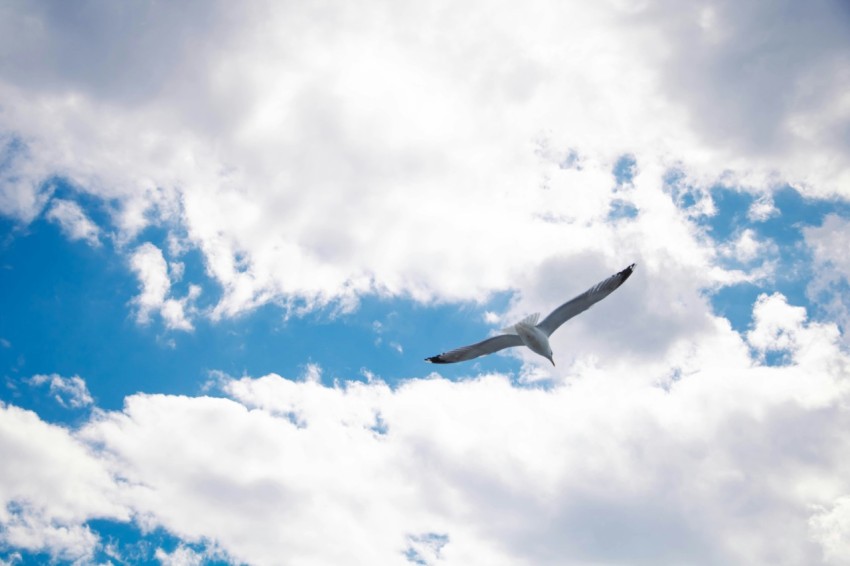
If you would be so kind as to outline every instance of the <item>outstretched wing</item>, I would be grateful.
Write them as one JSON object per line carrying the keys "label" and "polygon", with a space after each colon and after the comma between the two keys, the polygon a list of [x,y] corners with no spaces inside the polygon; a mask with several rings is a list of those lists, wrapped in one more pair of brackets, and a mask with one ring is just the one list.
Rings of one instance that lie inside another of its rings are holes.
{"label": "outstretched wing", "polygon": [[550,335],[565,322],[571,318],[581,313],[610,294],[626,281],[632,273],[636,264],[633,263],[623,270],[597,284],[581,294],[560,306],[547,316],[537,327],[546,334]]}
{"label": "outstretched wing", "polygon": [[469,360],[501,350],[510,347],[518,346],[523,344],[521,338],[515,334],[502,334],[471,345],[459,348],[431,357],[424,359],[431,363],[451,363]]}

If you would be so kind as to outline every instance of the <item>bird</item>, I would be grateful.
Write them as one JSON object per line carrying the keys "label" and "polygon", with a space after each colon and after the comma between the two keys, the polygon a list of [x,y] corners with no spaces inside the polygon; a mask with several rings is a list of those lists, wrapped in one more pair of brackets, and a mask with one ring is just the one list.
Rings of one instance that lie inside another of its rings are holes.
{"label": "bird", "polygon": [[465,361],[496,352],[502,349],[524,345],[550,361],[554,365],[553,352],[549,343],[549,337],[564,323],[606,297],[622,285],[632,274],[636,264],[632,264],[558,307],[539,323],[539,313],[531,314],[519,322],[501,330],[502,334],[489,338],[474,344],[454,349],[425,359],[429,363],[445,364]]}

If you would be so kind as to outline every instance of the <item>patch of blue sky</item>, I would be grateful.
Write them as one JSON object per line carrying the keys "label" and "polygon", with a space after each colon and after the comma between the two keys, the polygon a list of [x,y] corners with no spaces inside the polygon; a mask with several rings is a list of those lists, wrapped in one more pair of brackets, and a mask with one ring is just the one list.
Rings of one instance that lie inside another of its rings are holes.
{"label": "patch of blue sky", "polygon": [[[850,205],[835,200],[805,198],[792,188],[786,187],[773,192],[773,204],[778,212],[760,220],[752,220],[748,214],[758,195],[724,186],[715,186],[709,193],[715,209],[712,215],[694,215],[694,221],[703,226],[708,236],[719,245],[734,242],[745,229],[752,230],[758,241],[769,241],[775,243],[774,252],[777,265],[774,278],[758,283],[743,283],[722,288],[712,294],[710,298],[715,312],[729,320],[735,330],[744,333],[752,324],[752,307],[760,293],[781,292],[791,304],[805,306],[810,316],[816,319],[824,315],[824,311],[807,296],[807,286],[813,275],[811,250],[805,245],[803,228],[821,225],[826,215],[833,213],[850,218]],[[689,190],[680,183],[681,177],[673,171],[667,179],[680,206],[686,208],[695,205],[702,196],[697,192]],[[748,269],[748,265],[729,258],[727,267]],[[766,258],[756,258],[756,265]]]}
{"label": "patch of blue sky", "polygon": [[11,566],[40,566],[46,564],[58,563],[56,559],[52,557],[46,552],[31,552],[17,547],[12,550],[7,550],[0,547],[0,560],[4,564],[8,564]]}
{"label": "patch of blue sky", "polygon": [[202,252],[196,247],[184,242],[177,244],[182,248],[174,253],[169,242],[169,235],[175,235],[180,240],[185,240],[186,234],[179,226],[168,224],[158,224],[152,223],[139,232],[131,243],[132,248],[149,242],[159,248],[168,264],[172,266],[176,263],[182,264],[182,274],[175,279],[172,274],[170,296],[179,298],[188,295],[190,285],[200,285],[202,292],[193,303],[196,308],[203,311],[213,308],[220,300],[223,294],[221,286],[209,277],[207,273]]}
{"label": "patch of blue sky", "polygon": [[[86,411],[66,409],[50,399],[45,389],[36,390],[25,381],[35,374],[79,375],[85,380],[98,408],[110,410],[120,409],[126,396],[136,393],[199,394],[215,370],[234,376],[259,376],[273,372],[289,378],[299,378],[308,363],[320,365],[324,382],[365,379],[367,371],[393,385],[400,379],[426,375],[432,370],[454,380],[482,371],[515,372],[520,362],[509,356],[491,356],[471,364],[435,367],[424,362],[425,357],[484,338],[493,329],[484,320],[484,312],[504,310],[511,295],[503,293],[482,304],[423,306],[402,298],[365,297],[353,314],[332,315],[331,309],[285,320],[283,308],[271,303],[242,316],[214,322],[202,314],[194,318],[194,331],[167,330],[156,316],[147,326],[136,323],[131,300],[139,293],[139,282],[128,266],[128,258],[108,244],[94,248],[81,241],[69,241],[56,225],[39,218],[23,230],[10,220],[2,220],[0,240],[5,242],[0,250],[0,309],[4,313],[0,321],[0,371],[5,379],[0,386],[0,399],[33,410],[50,422],[74,423]],[[203,288],[201,310],[213,304],[219,295],[217,284],[207,277],[200,254],[196,250],[177,258],[187,265],[182,280],[176,285],[175,294],[180,297],[180,285],[199,284]],[[165,249],[166,231],[152,228],[141,235]]]}
{"label": "patch of blue sky", "polygon": [[669,192],[677,206],[682,209],[688,209],[694,206],[697,201],[697,190],[685,183],[685,175],[683,171],[675,168],[667,170],[663,177],[664,189]]}
{"label": "patch of blue sky", "polygon": [[54,177],[42,183],[52,199],[62,199],[76,202],[86,214],[93,223],[103,229],[109,226],[112,221],[112,216],[121,204],[117,201],[105,200],[93,194],[79,190],[66,180],[59,177]]}
{"label": "patch of blue sky", "polygon": [[[512,295],[506,292],[495,294],[483,303],[447,304],[424,306],[408,299],[367,296],[361,298],[356,309],[352,313],[338,314],[334,305],[305,315],[286,318],[284,307],[271,302],[242,316],[213,322],[202,316],[194,320],[195,332],[167,332],[167,340],[173,341],[175,350],[191,353],[197,360],[218,352],[216,362],[207,364],[204,374],[215,368],[235,377],[243,375],[258,376],[273,372],[293,379],[304,373],[306,364],[319,364],[324,383],[364,379],[367,372],[393,385],[401,379],[421,376],[435,369],[423,359],[459,345],[484,339],[492,329],[484,320],[485,311],[501,312],[506,309]],[[172,286],[174,296],[185,296],[190,284],[200,284],[203,290],[196,305],[202,311],[213,307],[221,297],[221,287],[207,276],[202,255],[195,247],[176,257],[170,256],[167,244],[168,228],[153,226],[142,231],[137,240],[151,242],[160,248],[168,261],[181,261],[184,265],[183,277]],[[520,363],[514,358],[499,356],[480,360],[477,367],[488,371],[509,373],[518,371]],[[468,367],[442,366],[436,369],[442,376],[457,379],[471,374]],[[161,325],[155,324],[138,330],[165,337]]]}
{"label": "patch of blue sky", "polygon": [[805,198],[793,188],[787,187],[776,190],[772,196],[774,205],[779,213],[760,221],[750,221],[746,216],[757,195],[727,187],[719,186],[712,189],[711,196],[718,213],[712,216],[705,217],[702,221],[714,239],[721,241],[727,240],[745,227],[756,229],[760,236],[770,238],[780,244],[784,243],[802,241],[802,231],[804,227],[821,225],[826,214],[835,213],[845,217],[850,216],[850,204],[838,200]]}
{"label": "patch of blue sky", "polygon": [[79,375],[89,382],[98,382],[104,387],[98,394],[109,398],[111,390],[122,382],[124,371],[109,370],[130,367],[135,358],[144,358],[144,352],[124,338],[134,329],[128,314],[127,302],[136,292],[135,282],[128,276],[124,261],[102,248],[93,248],[84,243],[67,241],[56,225],[39,219],[21,231],[9,221],[3,221],[4,243],[0,253],[0,282],[3,292],[0,296],[0,335],[8,345],[0,350],[0,368],[6,381],[0,391],[0,398],[27,408],[38,399],[23,379],[39,374]]}
{"label": "patch of blue sky", "polygon": [[626,200],[620,199],[614,199],[611,204],[607,217],[609,221],[614,221],[624,219],[634,219],[638,214],[639,210],[634,204]]}
{"label": "patch of blue sky", "polygon": [[765,352],[761,361],[762,364],[768,366],[785,366],[790,364],[792,360],[790,352],[786,350],[770,350]]}
{"label": "patch of blue sky", "polygon": [[[169,554],[181,547],[189,549],[203,556],[203,564],[213,566],[232,564],[226,557],[218,556],[216,552],[207,552],[208,546],[202,543],[185,542],[162,528],[158,528],[152,531],[141,531],[135,522],[121,522],[99,519],[89,521],[86,525],[94,534],[98,535],[100,542],[92,558],[92,563],[109,564],[159,565],[163,562],[156,557],[157,549]],[[13,564],[24,566],[57,563],[56,559],[46,552],[37,552],[27,551],[17,548],[13,550],[0,549],[0,560]],[[70,563],[70,560],[59,559],[58,563]]]}
{"label": "patch of blue sky", "polygon": [[180,547],[189,549],[203,556],[203,564],[213,566],[234,564],[214,551],[208,553],[209,547],[203,542],[188,542],[183,540],[162,528],[157,528],[151,531],[141,531],[135,522],[122,522],[107,520],[92,520],[87,523],[89,528],[100,536],[102,544],[94,559],[101,563],[124,563],[146,565],[162,564],[156,557],[156,552],[159,548],[166,553],[171,554]]}
{"label": "patch of blue sky", "polygon": [[426,533],[421,535],[408,535],[408,548],[404,551],[404,555],[408,562],[417,565],[425,565],[432,563],[432,559],[440,560],[442,550],[450,541],[448,534]]}
{"label": "patch of blue sky", "polygon": [[[624,187],[631,185],[636,171],[636,161],[633,155],[629,154],[623,154],[616,162],[612,169],[616,184],[615,191],[622,191]],[[637,206],[626,198],[614,198],[611,203],[607,219],[613,222],[619,220],[636,218],[639,212]]]}
{"label": "patch of blue sky", "polygon": [[27,147],[19,137],[5,134],[0,134],[0,172],[6,172],[10,167],[18,155],[26,155]]}
{"label": "patch of blue sky", "polygon": [[624,185],[632,182],[635,174],[637,165],[635,157],[630,154],[623,154],[617,161],[614,166],[612,171],[614,175],[617,185]]}
{"label": "patch of blue sky", "polygon": [[560,169],[575,169],[580,170],[582,169],[581,162],[581,157],[579,153],[574,149],[570,149],[557,164]]}

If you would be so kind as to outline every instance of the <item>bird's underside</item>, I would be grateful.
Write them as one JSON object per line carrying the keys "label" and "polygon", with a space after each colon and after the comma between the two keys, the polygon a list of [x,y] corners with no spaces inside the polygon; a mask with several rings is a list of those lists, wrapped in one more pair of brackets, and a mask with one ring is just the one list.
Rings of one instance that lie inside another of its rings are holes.
{"label": "bird's underside", "polygon": [[[637,265],[633,263],[623,270],[604,280],[554,310],[539,324],[533,324],[537,319],[535,314],[517,324],[503,330],[504,334],[497,335],[474,344],[462,347],[424,359],[431,363],[452,363],[465,361],[515,346],[527,345],[537,352],[539,344],[527,344],[522,336],[527,336],[529,331],[548,345],[548,337],[566,321],[591,307],[592,305],[608,296],[628,279]],[[526,324],[526,328],[516,328]]]}

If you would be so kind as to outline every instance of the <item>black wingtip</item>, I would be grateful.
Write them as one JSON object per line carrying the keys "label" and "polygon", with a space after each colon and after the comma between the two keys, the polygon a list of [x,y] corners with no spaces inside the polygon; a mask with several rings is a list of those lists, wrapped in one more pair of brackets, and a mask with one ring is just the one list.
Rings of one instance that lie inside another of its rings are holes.
{"label": "black wingtip", "polygon": [[623,282],[629,278],[633,272],[635,267],[636,267],[636,263],[633,263],[620,272],[618,274]]}
{"label": "black wingtip", "polygon": [[425,359],[426,362],[433,363],[442,364],[447,363],[449,363],[442,359],[440,355],[436,355],[438,356],[433,356]]}

